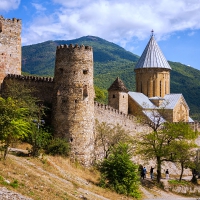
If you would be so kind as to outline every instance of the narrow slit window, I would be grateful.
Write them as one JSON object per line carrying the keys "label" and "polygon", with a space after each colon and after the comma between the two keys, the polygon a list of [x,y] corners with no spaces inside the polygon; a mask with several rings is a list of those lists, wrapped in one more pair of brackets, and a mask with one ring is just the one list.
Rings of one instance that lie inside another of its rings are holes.
{"label": "narrow slit window", "polygon": [[160,80],[160,98],[162,95],[162,82]]}
{"label": "narrow slit window", "polygon": [[2,32],[3,26],[2,28],[2,23],[0,21],[0,32]]}
{"label": "narrow slit window", "polygon": [[86,84],[83,88],[83,96],[84,98],[88,97],[88,88]]}

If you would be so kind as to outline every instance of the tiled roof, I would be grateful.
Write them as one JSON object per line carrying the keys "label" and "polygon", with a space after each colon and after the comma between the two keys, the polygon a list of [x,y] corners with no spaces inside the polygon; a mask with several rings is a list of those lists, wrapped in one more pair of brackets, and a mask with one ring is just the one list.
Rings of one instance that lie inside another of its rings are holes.
{"label": "tiled roof", "polygon": [[137,63],[135,67],[135,69],[144,68],[162,68],[171,69],[171,68],[163,54],[154,38],[153,33],[146,47]]}
{"label": "tiled roof", "polygon": [[115,91],[126,92],[127,94],[128,90],[121,79],[118,77],[117,77],[115,81],[113,83],[108,89],[108,91]]}
{"label": "tiled roof", "polygon": [[136,92],[128,92],[129,96],[138,104],[144,109],[153,109],[157,108],[149,99],[147,96],[142,93]]}
{"label": "tiled roof", "polygon": [[165,122],[166,122],[166,121],[157,110],[143,110],[143,112],[148,118],[150,120],[155,124],[159,125]]}
{"label": "tiled roof", "polygon": [[176,105],[181,97],[183,98],[189,110],[189,107],[186,102],[182,94],[168,94],[164,96],[164,100],[165,99],[161,105],[160,107],[162,107],[168,109],[174,109]]}

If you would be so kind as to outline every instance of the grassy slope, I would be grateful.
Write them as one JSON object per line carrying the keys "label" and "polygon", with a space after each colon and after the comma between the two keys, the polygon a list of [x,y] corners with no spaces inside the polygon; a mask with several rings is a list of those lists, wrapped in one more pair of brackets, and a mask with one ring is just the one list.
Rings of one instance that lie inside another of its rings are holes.
{"label": "grassy slope", "polygon": [[[48,156],[44,156],[40,158],[24,157],[20,157],[13,155],[8,155],[7,161],[0,161],[0,187],[5,187],[10,190],[31,198],[35,200],[68,200],[89,199],[104,200],[108,199],[112,200],[121,199],[134,199],[132,198],[128,198],[97,186],[99,175],[97,171],[90,169],[86,169],[77,164],[76,165],[71,163],[68,158],[56,157]],[[11,184],[8,184],[5,180],[9,181]],[[11,183],[15,182],[15,186]]]}
{"label": "grassy slope", "polygon": [[[43,43],[27,46],[22,47],[23,63],[22,70],[27,73],[40,75],[43,76],[53,76],[54,72],[56,46],[63,44],[80,44],[88,45],[93,47],[94,57],[94,84],[103,89],[107,89],[116,78],[118,76],[123,80],[127,88],[131,91],[135,91],[135,86],[134,67],[139,57],[126,50],[119,46],[115,44],[94,36],[88,36],[73,40],[63,41],[48,41]],[[200,98],[200,82],[198,81],[200,78],[200,71],[177,62],[169,62],[172,68],[171,75],[171,93],[182,93],[184,96],[191,110],[191,116],[196,119],[200,119],[200,101],[197,100]]]}

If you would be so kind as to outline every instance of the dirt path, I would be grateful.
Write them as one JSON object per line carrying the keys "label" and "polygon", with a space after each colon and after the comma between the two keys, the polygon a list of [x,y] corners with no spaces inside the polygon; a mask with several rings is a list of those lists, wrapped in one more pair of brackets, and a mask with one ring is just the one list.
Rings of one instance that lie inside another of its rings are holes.
{"label": "dirt path", "polygon": [[161,190],[155,189],[157,188],[150,189],[144,188],[146,187],[141,187],[141,191],[142,191],[145,197],[144,196],[143,200],[198,200],[198,198],[183,197],[181,196],[176,195],[170,192],[166,192]]}

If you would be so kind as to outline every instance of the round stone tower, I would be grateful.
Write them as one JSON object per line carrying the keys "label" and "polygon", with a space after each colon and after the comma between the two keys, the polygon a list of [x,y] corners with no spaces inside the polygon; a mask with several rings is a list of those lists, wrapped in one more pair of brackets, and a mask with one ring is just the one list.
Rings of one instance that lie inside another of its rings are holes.
{"label": "round stone tower", "polygon": [[165,95],[170,93],[170,72],[171,68],[164,56],[162,52],[156,42],[154,38],[153,32],[152,30],[152,35],[145,49],[137,63],[134,70],[136,75],[136,92],[140,92],[144,94],[149,97],[164,97]]}
{"label": "round stone tower", "polygon": [[71,158],[78,161],[82,164],[87,166],[91,164],[94,144],[94,97],[93,74],[93,51],[91,47],[87,46],[69,45],[62,45],[57,47],[56,56],[55,71],[54,80],[55,78],[54,94],[55,92],[53,103],[53,122],[54,129],[56,136],[64,139],[70,142],[71,146]]}

